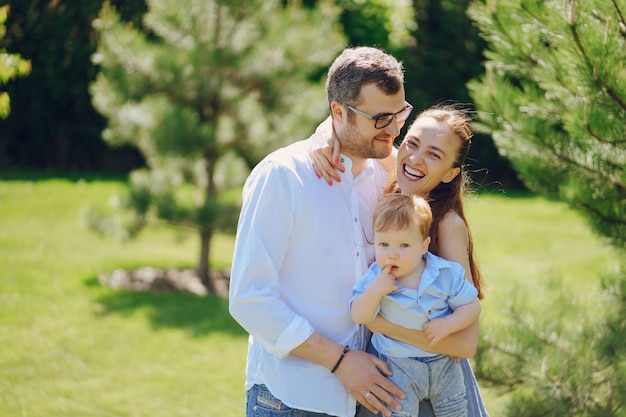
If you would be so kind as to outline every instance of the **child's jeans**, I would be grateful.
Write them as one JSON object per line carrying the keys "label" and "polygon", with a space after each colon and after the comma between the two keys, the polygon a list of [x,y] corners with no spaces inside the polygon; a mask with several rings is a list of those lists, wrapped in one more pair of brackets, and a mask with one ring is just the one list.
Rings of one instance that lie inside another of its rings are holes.
{"label": "child's jeans", "polygon": [[402,406],[402,410],[398,412],[394,411],[394,416],[406,416],[417,417],[419,413],[419,402],[424,399],[430,399],[434,413],[436,417],[466,417],[468,413],[464,379],[461,367],[455,360],[445,355],[439,355],[431,357],[415,358],[399,358],[378,354],[389,366],[394,374],[389,378],[393,383],[405,392],[406,398],[399,401]]}

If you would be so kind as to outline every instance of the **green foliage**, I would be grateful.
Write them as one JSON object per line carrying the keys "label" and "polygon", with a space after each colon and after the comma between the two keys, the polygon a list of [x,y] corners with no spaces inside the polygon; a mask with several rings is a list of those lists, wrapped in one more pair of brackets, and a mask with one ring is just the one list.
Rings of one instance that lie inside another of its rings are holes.
{"label": "green foliage", "polygon": [[[1,42],[6,48],[32,62],[32,71],[28,77],[11,82],[7,87],[11,100],[12,112],[6,120],[2,121],[0,155],[1,162],[16,166],[55,167],[59,169],[80,169],[104,160],[106,153],[106,144],[98,137],[103,125],[103,119],[91,106],[87,86],[96,73],[89,59],[95,49],[96,39],[91,23],[101,6],[103,0],[86,0],[79,2],[64,0],[55,1],[43,0],[10,1],[11,12],[7,20],[6,38]],[[1,5],[8,0],[0,0]]]}
{"label": "green foliage", "polygon": [[411,32],[415,27],[413,8],[410,0],[373,0],[369,1],[349,0],[338,0],[337,4],[342,8],[341,22],[344,27],[344,31],[348,37],[351,45],[358,45],[377,46],[386,50],[395,55],[400,54],[410,40]]}
{"label": "green foliage", "polygon": [[[593,417],[607,416],[623,416],[626,409],[626,351],[623,347],[623,341],[626,334],[626,303],[626,269],[606,279],[601,301],[596,301],[597,306],[603,306],[601,313],[588,311],[575,289],[559,280],[554,280],[546,286],[551,288],[547,296],[541,296],[537,290],[532,297],[519,293],[508,302],[506,321],[495,326],[483,326],[481,348],[476,358],[476,372],[483,379],[512,392],[508,402],[506,415],[520,417],[536,417],[548,415],[563,415]],[[541,315],[532,307],[539,306]]]}
{"label": "green foliage", "polygon": [[549,197],[561,199],[585,214],[597,232],[608,237],[619,247],[626,247],[626,113],[626,10],[622,3],[610,1],[573,0],[561,1],[491,0],[473,2],[469,14],[479,27],[489,46],[486,52],[486,74],[468,85],[479,109],[480,129],[492,135],[501,154],[512,161],[521,178],[528,187]]}
{"label": "green foliage", "polygon": [[123,205],[135,211],[140,226],[156,218],[172,225],[198,231],[203,242],[199,265],[201,277],[206,275],[207,256],[210,238],[215,231],[232,225],[237,209],[220,197],[221,193],[242,183],[251,168],[272,149],[308,137],[314,124],[325,118],[327,103],[319,74],[344,46],[337,24],[339,10],[327,2],[321,2],[316,9],[305,9],[297,2],[259,1],[150,0],[140,29],[123,22],[113,8],[106,3],[94,24],[101,38],[94,59],[101,71],[91,89],[94,106],[109,120],[103,136],[109,144],[131,144],[141,150],[148,167],[131,174],[131,198],[122,199]]}
{"label": "green foliage", "polygon": [[[186,293],[160,292],[136,292],[111,289],[98,283],[98,275],[119,268],[133,269],[149,265],[167,268],[187,268],[193,265],[198,242],[169,228],[151,226],[135,240],[119,243],[92,234],[77,220],[84,206],[102,201],[126,188],[126,181],[97,178],[93,175],[54,177],[15,173],[9,181],[4,174],[0,184],[0,357],[0,416],[5,417],[43,417],[60,416],[101,417],[175,416],[182,417],[235,417],[241,415],[245,402],[243,386],[247,335],[228,313],[228,301],[212,295],[201,297]],[[232,257],[233,237],[217,234],[212,254],[218,268],[228,268]]]}
{"label": "green foliage", "polygon": [[[11,54],[7,52],[5,48],[0,48],[0,86],[8,83],[9,81],[18,77],[23,77],[29,74],[31,70],[31,61],[22,59],[19,54]],[[10,112],[10,98],[8,92],[0,90],[0,119],[6,119]],[[2,6],[0,9],[0,41],[4,38],[6,31],[5,24],[9,10],[9,6]]]}
{"label": "green foliage", "polygon": [[477,30],[465,14],[470,0],[413,0],[417,26],[411,34],[414,38],[413,43],[407,46],[405,62],[407,67],[407,73],[417,81],[410,85],[409,96],[419,111],[441,100],[469,101],[469,95],[465,84],[484,70],[481,64],[481,54],[485,43],[479,38]]}
{"label": "green foliage", "polygon": [[[626,21],[617,1],[567,1],[488,0],[473,2],[469,12],[488,44],[486,74],[468,85],[479,109],[480,129],[492,135],[501,154],[510,159],[526,186],[550,198],[562,200],[587,217],[597,233],[610,239],[622,255],[626,244],[626,82]],[[510,392],[506,415],[528,417],[555,415],[595,417],[624,415],[626,410],[626,357],[621,346],[624,341],[626,270],[613,272],[591,310],[580,302],[572,288],[553,280],[548,296],[541,297],[541,287],[535,287],[532,297],[519,296],[511,301],[503,323],[482,328],[484,345],[477,360],[479,373]]]}

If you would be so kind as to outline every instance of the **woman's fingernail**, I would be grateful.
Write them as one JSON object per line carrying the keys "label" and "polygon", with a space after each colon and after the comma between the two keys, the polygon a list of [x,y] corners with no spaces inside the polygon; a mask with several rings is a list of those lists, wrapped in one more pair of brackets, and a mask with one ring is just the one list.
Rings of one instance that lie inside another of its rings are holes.
{"label": "woman's fingernail", "polygon": [[337,166],[339,164],[339,160],[337,157],[334,162]]}
{"label": "woman's fingernail", "polygon": [[333,185],[332,181],[328,181],[328,185],[331,186]]}
{"label": "woman's fingernail", "polygon": [[321,175],[317,173],[316,174],[318,179],[321,179]]}
{"label": "woman's fingernail", "polygon": [[342,179],[338,178],[336,180],[338,183],[342,181],[340,180]]}

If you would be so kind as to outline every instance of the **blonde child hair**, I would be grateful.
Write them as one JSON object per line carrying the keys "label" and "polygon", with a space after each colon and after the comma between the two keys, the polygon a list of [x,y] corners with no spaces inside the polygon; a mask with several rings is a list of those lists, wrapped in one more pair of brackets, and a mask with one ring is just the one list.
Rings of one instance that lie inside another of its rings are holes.
{"label": "blonde child hair", "polygon": [[392,193],[387,195],[380,201],[376,205],[373,217],[373,227],[376,232],[391,230],[397,230],[404,229],[414,224],[417,226],[423,238],[428,237],[432,221],[432,213],[430,205],[424,198],[396,193]]}

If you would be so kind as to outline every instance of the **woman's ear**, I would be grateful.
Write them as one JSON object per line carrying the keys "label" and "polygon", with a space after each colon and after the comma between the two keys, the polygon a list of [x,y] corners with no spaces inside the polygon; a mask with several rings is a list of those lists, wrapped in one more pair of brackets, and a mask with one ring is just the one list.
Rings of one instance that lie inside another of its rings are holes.
{"label": "woman's ear", "polygon": [[451,169],[450,169],[447,174],[443,177],[442,182],[444,183],[448,183],[450,182],[460,173],[461,169],[460,167],[455,167]]}

